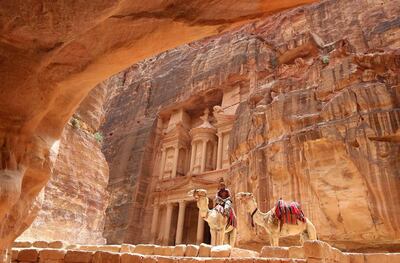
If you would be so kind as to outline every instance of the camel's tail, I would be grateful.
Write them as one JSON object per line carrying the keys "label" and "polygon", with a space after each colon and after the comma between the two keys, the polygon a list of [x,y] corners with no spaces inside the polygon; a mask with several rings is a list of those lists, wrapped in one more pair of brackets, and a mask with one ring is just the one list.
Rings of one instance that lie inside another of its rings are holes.
{"label": "camel's tail", "polygon": [[306,222],[306,229],[309,240],[317,240],[317,235],[315,226],[311,223],[311,222],[307,217]]}

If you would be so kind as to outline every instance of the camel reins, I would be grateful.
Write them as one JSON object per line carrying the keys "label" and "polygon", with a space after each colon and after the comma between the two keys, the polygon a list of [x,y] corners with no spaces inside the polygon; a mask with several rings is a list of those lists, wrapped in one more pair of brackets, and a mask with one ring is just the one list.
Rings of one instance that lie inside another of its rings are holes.
{"label": "camel reins", "polygon": [[258,208],[254,208],[256,209],[251,213],[251,223],[252,227],[255,227],[254,220],[253,218],[255,213],[258,211]]}

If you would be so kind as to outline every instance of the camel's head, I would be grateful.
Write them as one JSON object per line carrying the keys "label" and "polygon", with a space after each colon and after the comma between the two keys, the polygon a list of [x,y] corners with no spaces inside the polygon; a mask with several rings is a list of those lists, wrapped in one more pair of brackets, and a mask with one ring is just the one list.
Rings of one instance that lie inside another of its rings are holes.
{"label": "camel's head", "polygon": [[203,197],[207,197],[207,191],[203,189],[194,189],[190,191],[189,190],[188,195],[195,198],[195,200],[199,200],[199,198]]}
{"label": "camel's head", "polygon": [[246,192],[240,192],[236,194],[236,196],[237,200],[246,202],[254,199],[254,197],[252,193]]}
{"label": "camel's head", "polygon": [[240,192],[236,194],[236,197],[238,201],[245,205],[246,208],[247,206],[247,209],[253,209],[258,206],[257,205],[255,198],[253,194],[248,192]]}

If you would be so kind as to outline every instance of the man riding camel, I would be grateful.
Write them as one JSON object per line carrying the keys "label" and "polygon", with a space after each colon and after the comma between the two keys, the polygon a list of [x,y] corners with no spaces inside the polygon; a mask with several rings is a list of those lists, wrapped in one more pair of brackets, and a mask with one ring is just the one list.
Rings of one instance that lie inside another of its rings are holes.
{"label": "man riding camel", "polygon": [[218,191],[215,198],[215,205],[216,203],[215,209],[225,216],[228,217],[228,225],[233,225],[231,226],[236,227],[236,216],[233,209],[233,205],[230,192],[229,189],[227,189],[223,178],[221,178],[219,182]]}

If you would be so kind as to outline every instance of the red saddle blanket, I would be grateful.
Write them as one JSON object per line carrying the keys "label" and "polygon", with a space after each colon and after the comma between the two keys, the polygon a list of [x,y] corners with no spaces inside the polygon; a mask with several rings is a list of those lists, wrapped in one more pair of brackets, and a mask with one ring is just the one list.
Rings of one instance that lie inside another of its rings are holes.
{"label": "red saddle blanket", "polygon": [[282,200],[278,200],[276,205],[275,208],[275,216],[280,220],[281,224],[297,224],[298,220],[304,222],[306,221],[303,211],[302,211],[300,206],[297,202],[293,202],[287,203]]}
{"label": "red saddle blanket", "polygon": [[217,205],[214,209],[216,210],[224,216],[228,216],[228,225],[230,225],[236,228],[237,226],[237,221],[235,213],[232,207],[227,211],[225,211],[224,207],[220,205]]}

